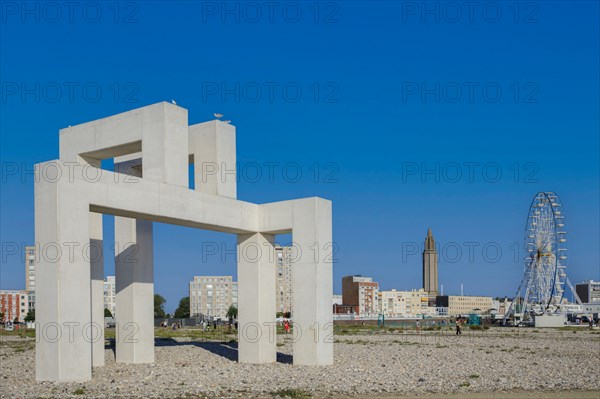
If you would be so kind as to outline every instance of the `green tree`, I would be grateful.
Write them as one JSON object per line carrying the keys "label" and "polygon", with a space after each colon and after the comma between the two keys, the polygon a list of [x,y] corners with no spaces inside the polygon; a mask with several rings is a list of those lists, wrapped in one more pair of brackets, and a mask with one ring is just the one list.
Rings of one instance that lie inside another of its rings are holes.
{"label": "green tree", "polygon": [[24,319],[25,322],[34,322],[35,320],[35,311],[34,309],[30,309],[27,314],[25,318]]}
{"label": "green tree", "polygon": [[104,308],[104,317],[110,317],[112,318],[113,316],[111,312],[108,308]]}
{"label": "green tree", "polygon": [[238,310],[237,307],[232,304],[229,308],[226,315],[229,318],[237,318],[238,314]]}
{"label": "green tree", "polygon": [[190,316],[190,299],[189,297],[185,297],[180,300],[179,305],[174,314],[175,319],[176,318],[189,318]]}
{"label": "green tree", "polygon": [[154,317],[157,318],[164,318],[165,316],[164,305],[166,302],[165,298],[158,294],[154,294]]}

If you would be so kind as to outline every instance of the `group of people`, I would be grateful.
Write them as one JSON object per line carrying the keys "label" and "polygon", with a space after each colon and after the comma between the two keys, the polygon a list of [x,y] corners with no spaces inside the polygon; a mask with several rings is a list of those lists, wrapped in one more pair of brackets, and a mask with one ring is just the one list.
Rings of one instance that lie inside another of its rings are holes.
{"label": "group of people", "polygon": [[[176,330],[182,328],[181,322],[173,322],[171,326],[172,330]],[[165,320],[160,323],[160,327],[163,328],[167,328],[169,327],[168,322],[169,321]]]}

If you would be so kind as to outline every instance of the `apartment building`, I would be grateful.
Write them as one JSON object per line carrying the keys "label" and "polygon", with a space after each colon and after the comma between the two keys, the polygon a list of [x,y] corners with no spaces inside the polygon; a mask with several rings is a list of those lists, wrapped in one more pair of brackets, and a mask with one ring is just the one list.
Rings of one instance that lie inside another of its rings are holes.
{"label": "apartment building", "polygon": [[104,308],[109,309],[114,318],[116,314],[116,285],[115,276],[107,276],[104,282]]}
{"label": "apartment building", "polygon": [[476,296],[437,296],[436,301],[436,306],[440,308],[447,308],[447,313],[449,316],[453,316],[473,314],[482,314],[488,312],[493,308],[492,301],[492,297]]}
{"label": "apartment building", "polygon": [[379,308],[381,313],[386,317],[418,317],[429,314],[428,304],[429,292],[423,289],[406,291],[399,291],[392,289],[393,290],[381,291],[379,293]]}
{"label": "apartment building", "polygon": [[25,262],[25,281],[26,291],[35,291],[35,264],[36,252],[34,246],[25,246],[25,257],[24,255]]}
{"label": "apartment building", "polygon": [[576,291],[582,303],[600,303],[600,281],[588,280],[581,283],[576,284]]}
{"label": "apartment building", "polygon": [[29,310],[29,299],[28,292],[24,290],[0,290],[0,312],[3,315],[2,322],[13,321],[23,322]]}
{"label": "apartment building", "polygon": [[231,305],[238,306],[238,287],[237,282],[234,282],[232,276],[194,276],[194,280],[189,283],[190,313],[191,317],[202,316],[213,317],[225,319],[228,310]]}
{"label": "apartment building", "polygon": [[353,276],[346,276],[342,278],[342,299],[343,305],[358,306],[359,312],[359,316],[375,316],[379,314],[379,282],[373,282],[372,277],[364,277],[360,275],[355,275]]}
{"label": "apartment building", "polygon": [[291,258],[293,247],[285,246],[275,246],[276,266],[276,311],[283,313],[292,312],[292,269]]}

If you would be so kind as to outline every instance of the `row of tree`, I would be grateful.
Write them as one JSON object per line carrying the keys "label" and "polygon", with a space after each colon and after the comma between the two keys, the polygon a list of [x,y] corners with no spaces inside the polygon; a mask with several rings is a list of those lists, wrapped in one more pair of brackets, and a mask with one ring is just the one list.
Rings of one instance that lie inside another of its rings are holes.
{"label": "row of tree", "polygon": [[[35,320],[35,311],[34,309],[30,309],[24,319],[25,322],[34,322]],[[0,321],[4,320],[4,318],[5,314],[2,312],[0,312]],[[19,322],[18,317],[15,317],[14,321],[12,322],[17,323]]]}
{"label": "row of tree", "polygon": [[[177,319],[190,318],[190,301],[189,297],[185,297],[181,299],[177,308],[174,314],[172,315],[165,312],[164,307],[166,300],[165,298],[158,294],[154,294],[154,318],[170,318],[172,317]],[[227,313],[227,318],[237,318],[237,308],[233,305],[231,305]],[[104,317],[113,317],[113,316],[109,309],[105,308],[104,313]]]}
{"label": "row of tree", "polygon": [[[170,318],[172,315],[165,313],[164,306],[166,299],[158,294],[154,294],[154,318]],[[173,317],[178,319],[190,317],[190,302],[189,297],[183,297],[180,301],[178,306],[173,316]]]}

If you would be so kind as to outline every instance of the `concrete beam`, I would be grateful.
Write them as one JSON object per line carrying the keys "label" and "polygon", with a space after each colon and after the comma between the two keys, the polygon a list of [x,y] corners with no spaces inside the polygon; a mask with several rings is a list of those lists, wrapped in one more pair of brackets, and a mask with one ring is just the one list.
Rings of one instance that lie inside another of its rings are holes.
{"label": "concrete beam", "polygon": [[162,102],[127,112],[60,130],[60,160],[64,162],[94,163],[103,159],[113,158],[141,151],[144,162],[144,178],[150,180],[184,187],[188,187],[188,110],[166,102]]}

